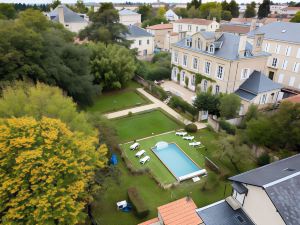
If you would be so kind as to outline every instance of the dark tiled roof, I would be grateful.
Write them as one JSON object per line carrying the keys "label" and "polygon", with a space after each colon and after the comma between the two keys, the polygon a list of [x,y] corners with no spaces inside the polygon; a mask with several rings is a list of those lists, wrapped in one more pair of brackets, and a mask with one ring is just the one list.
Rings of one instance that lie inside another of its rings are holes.
{"label": "dark tiled roof", "polygon": [[239,90],[243,90],[249,92],[253,94],[257,94],[261,93],[278,89],[282,88],[282,85],[279,84],[274,82],[266,76],[260,72],[255,70],[252,73],[249,77],[239,88]]}
{"label": "dark tiled roof", "polygon": [[245,100],[250,101],[256,97],[257,95],[240,89],[239,88],[236,92],[235,90],[235,94],[236,94],[241,97],[241,98]]}
{"label": "dark tiled roof", "polygon": [[300,223],[300,175],[298,175],[291,178],[271,186],[265,189],[269,197],[273,203],[286,224],[287,225],[299,225]]}
{"label": "dark tiled roof", "polygon": [[261,187],[265,185],[278,180],[284,178],[293,174],[300,171],[300,154],[297,154],[297,155],[278,161],[272,163],[262,167],[254,169],[249,171],[229,178],[229,180],[243,183]]}
{"label": "dark tiled roof", "polygon": [[265,34],[264,38],[266,39],[284,41],[296,43],[300,43],[300,24],[298,23],[284,22],[274,22],[265,25],[259,28],[248,33],[249,38],[250,37],[255,37],[253,36],[257,33],[263,33]]}
{"label": "dark tiled roof", "polygon": [[248,217],[244,212],[242,209],[233,210],[228,204],[226,201],[221,201],[217,203],[197,210],[198,215],[200,216],[205,224],[206,225],[254,225],[254,224]]}
{"label": "dark tiled roof", "polygon": [[248,192],[248,190],[242,183],[236,182],[233,181],[232,183],[232,187],[240,194],[244,194]]}
{"label": "dark tiled roof", "polygon": [[58,14],[58,8],[61,7],[63,8],[64,16],[64,21],[67,23],[87,23],[87,21],[78,14],[74,12],[64,5],[58,5],[54,10],[49,13],[50,19],[54,21],[59,21]]}
{"label": "dark tiled roof", "polygon": [[153,36],[144,29],[134,25],[129,25],[128,28],[129,33],[125,35],[127,36],[125,37],[151,37]]}

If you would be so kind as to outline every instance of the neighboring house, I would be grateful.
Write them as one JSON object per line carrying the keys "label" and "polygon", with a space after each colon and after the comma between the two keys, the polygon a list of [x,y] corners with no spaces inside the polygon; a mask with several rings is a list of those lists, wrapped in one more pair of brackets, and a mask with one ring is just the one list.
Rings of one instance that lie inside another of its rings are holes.
{"label": "neighboring house", "polygon": [[224,200],[212,204],[196,210],[198,214],[206,225],[281,225],[300,225],[300,154],[296,155],[270,164],[229,178],[232,183],[233,190],[232,195]]}
{"label": "neighboring house", "polygon": [[258,27],[256,19],[252,19],[250,23],[236,23],[232,22],[224,23],[221,24],[220,27],[219,31],[224,32],[232,33],[238,35],[242,34],[246,34],[255,29]]}
{"label": "neighboring house", "polygon": [[48,13],[46,13],[46,16],[52,21],[58,22],[62,24],[65,28],[73,32],[79,33],[78,32],[86,27],[89,23],[84,14],[76,14],[78,13],[74,12],[64,5],[60,5],[55,8],[55,9]]}
{"label": "neighboring house", "polygon": [[278,4],[276,5],[270,5],[270,10],[271,14],[280,14],[282,9],[286,8],[288,6],[285,4]]}
{"label": "neighboring house", "polygon": [[219,23],[214,20],[199,19],[193,18],[183,18],[185,19],[180,19],[173,22],[173,32],[181,34],[180,36],[183,37],[192,35],[200,31],[217,31],[215,30],[219,29]]}
{"label": "neighboring house", "polygon": [[281,101],[285,101],[293,103],[300,103],[300,94],[297,95],[295,95],[284,99]]}
{"label": "neighboring house", "polygon": [[300,90],[300,23],[278,22],[274,22],[261,27],[253,31],[248,34],[249,41],[254,41],[255,34],[264,33],[264,38],[262,46],[263,50],[271,54],[268,60],[266,73],[270,78],[276,82],[283,84],[286,88],[298,91]]}
{"label": "neighboring house", "polygon": [[166,37],[170,35],[167,34],[171,34],[173,30],[173,24],[156,24],[158,25],[149,26],[146,28],[147,32],[148,32],[154,36],[155,47],[162,50],[166,50],[168,51],[170,46],[168,45],[170,44],[164,42],[169,42]]}
{"label": "neighboring house", "polygon": [[239,89],[234,93],[241,97],[241,114],[248,111],[248,107],[252,104],[258,105],[260,107],[265,107],[266,104],[273,104],[278,102],[282,97],[281,91],[282,85],[274,82],[262,73],[255,70],[251,74],[245,82],[240,85]]}
{"label": "neighboring house", "polygon": [[146,31],[146,30],[137,26],[133,25],[129,25],[128,28],[129,32],[130,33],[126,34],[126,39],[131,41],[133,42],[130,47],[132,49],[137,49],[138,53],[139,56],[143,56],[152,55],[154,51],[154,36]]}
{"label": "neighboring house", "polygon": [[203,78],[201,83],[197,84],[201,91],[207,91],[210,85],[213,89],[213,93],[231,93],[236,91],[239,87],[249,76],[254,70],[265,71],[266,62],[269,55],[261,50],[261,43],[263,39],[263,35],[256,35],[256,40],[257,44],[253,47],[247,40],[246,35],[239,36],[230,33],[214,32],[199,32],[190,37],[186,38],[172,45],[172,63],[173,67],[171,76],[172,80],[179,82],[184,87],[187,78],[188,82],[187,88],[194,91],[196,90],[196,74],[201,74]]}
{"label": "neighboring house", "polygon": [[300,12],[300,7],[285,7],[287,8],[283,8],[282,7],[281,12],[280,14],[284,14],[290,16],[294,16],[299,10]]}
{"label": "neighboring house", "polygon": [[169,9],[165,14],[165,18],[169,21],[174,21],[179,19],[179,16],[171,9]]}
{"label": "neighboring house", "polygon": [[176,225],[204,225],[203,222],[196,212],[197,207],[192,199],[188,197],[184,197],[184,198],[177,200],[162,206],[158,207],[158,217],[139,224],[138,225]]}
{"label": "neighboring house", "polygon": [[123,9],[119,11],[119,22],[122,24],[127,26],[130,25],[140,24],[141,22],[141,14],[140,14],[128,9]]}

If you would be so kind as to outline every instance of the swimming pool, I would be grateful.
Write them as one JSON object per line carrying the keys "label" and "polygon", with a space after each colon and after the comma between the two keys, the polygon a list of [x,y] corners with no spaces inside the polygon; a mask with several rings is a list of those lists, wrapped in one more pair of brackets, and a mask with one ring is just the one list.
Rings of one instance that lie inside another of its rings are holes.
{"label": "swimming pool", "polygon": [[181,150],[177,144],[173,143],[159,142],[152,150],[168,169],[175,177],[178,181],[182,181],[193,177],[201,175],[206,174],[206,170],[201,168],[194,162]]}

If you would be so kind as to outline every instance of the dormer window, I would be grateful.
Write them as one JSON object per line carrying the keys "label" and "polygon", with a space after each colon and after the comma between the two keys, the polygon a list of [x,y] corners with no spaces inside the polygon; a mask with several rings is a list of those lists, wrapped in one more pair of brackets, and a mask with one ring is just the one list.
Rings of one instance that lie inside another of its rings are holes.
{"label": "dormer window", "polygon": [[214,54],[215,48],[214,44],[210,44],[208,50],[208,52]]}
{"label": "dormer window", "polygon": [[257,40],[256,46],[259,47],[261,46],[262,42],[262,37],[259,37]]}
{"label": "dormer window", "polygon": [[190,39],[186,39],[186,46],[188,47],[192,47],[192,40]]}
{"label": "dormer window", "polygon": [[202,50],[202,42],[200,38],[198,38],[197,43],[197,48],[200,50]]}

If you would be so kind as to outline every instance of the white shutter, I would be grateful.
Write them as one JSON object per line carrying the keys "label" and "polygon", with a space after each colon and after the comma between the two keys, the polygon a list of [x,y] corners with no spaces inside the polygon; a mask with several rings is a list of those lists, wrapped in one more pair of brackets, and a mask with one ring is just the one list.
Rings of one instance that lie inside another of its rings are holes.
{"label": "white shutter", "polygon": [[294,86],[295,78],[296,77],[290,77],[289,84],[289,86]]}
{"label": "white shutter", "polygon": [[289,45],[286,50],[286,56],[290,56],[291,51],[291,47]]}
{"label": "white shutter", "polygon": [[297,56],[295,57],[300,58],[300,48],[298,48],[297,55]]}
{"label": "white shutter", "polygon": [[296,63],[295,72],[297,73],[299,70],[299,63]]}
{"label": "white shutter", "polygon": [[279,74],[278,81],[278,83],[282,83],[284,78],[284,74]]}

